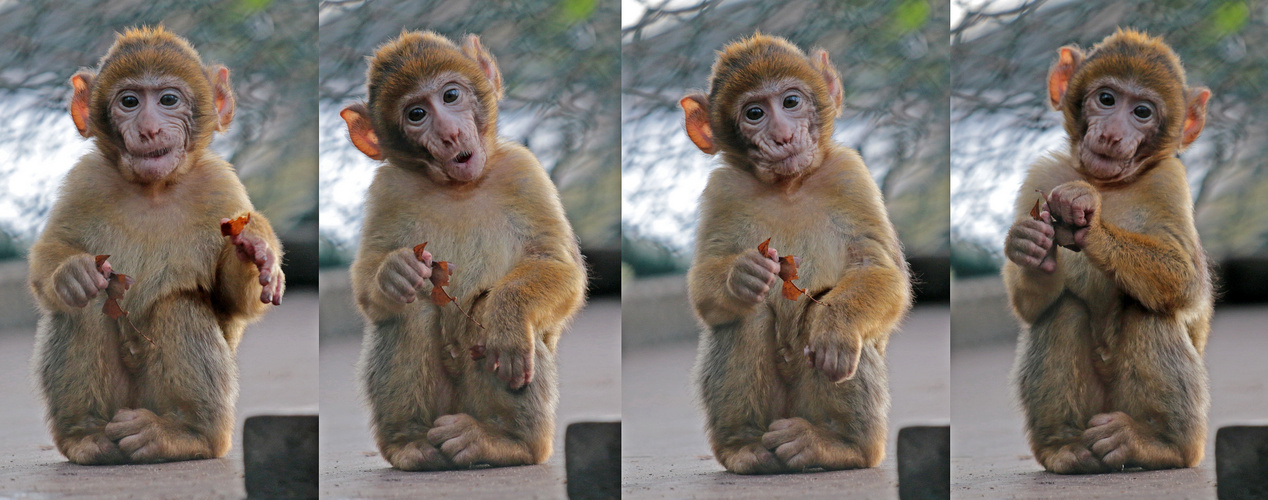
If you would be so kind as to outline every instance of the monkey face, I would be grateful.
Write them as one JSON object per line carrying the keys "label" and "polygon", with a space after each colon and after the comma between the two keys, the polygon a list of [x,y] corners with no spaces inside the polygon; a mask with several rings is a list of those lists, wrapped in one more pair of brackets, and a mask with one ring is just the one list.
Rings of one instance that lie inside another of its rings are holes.
{"label": "monkey face", "polygon": [[748,153],[756,168],[781,177],[798,176],[810,167],[818,150],[817,146],[819,125],[817,113],[808,89],[799,81],[791,79],[782,79],[770,83],[746,94],[735,111],[736,126],[749,145]]}
{"label": "monkey face", "polygon": [[485,144],[480,135],[477,120],[480,103],[472,83],[459,73],[447,72],[423,83],[415,92],[405,95],[400,101],[398,122],[406,139],[426,152],[432,159],[427,166],[444,177],[459,182],[468,182],[479,178],[484,169],[486,160]]}
{"label": "monkey face", "polygon": [[1080,142],[1078,153],[1083,167],[1089,175],[1099,180],[1109,181],[1126,178],[1136,173],[1153,152],[1152,139],[1158,134],[1165,111],[1161,106],[1162,98],[1146,87],[1112,78],[1107,78],[1091,86],[1092,90],[1084,98],[1083,108],[1087,121],[1086,133]]}
{"label": "monkey face", "polygon": [[139,181],[149,183],[163,179],[184,162],[188,146],[188,139],[193,136],[194,121],[190,88],[180,79],[170,76],[120,79],[109,104],[110,121],[117,133],[122,168],[128,170]]}

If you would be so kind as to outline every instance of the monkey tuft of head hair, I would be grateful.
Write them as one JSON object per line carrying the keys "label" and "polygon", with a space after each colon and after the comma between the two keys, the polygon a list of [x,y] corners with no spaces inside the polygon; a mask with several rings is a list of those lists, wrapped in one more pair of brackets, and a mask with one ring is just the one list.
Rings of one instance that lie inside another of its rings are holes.
{"label": "monkey tuft of head hair", "polygon": [[1087,131],[1088,122],[1084,115],[1084,97],[1096,89],[1090,87],[1105,78],[1113,78],[1153,90],[1162,99],[1158,131],[1144,147],[1153,152],[1153,161],[1173,155],[1180,147],[1186,115],[1186,76],[1179,57],[1162,39],[1135,30],[1119,28],[1116,32],[1097,44],[1086,55],[1078,54],[1077,70],[1071,75],[1067,90],[1059,106],[1064,115],[1066,131],[1072,139],[1083,138]]}
{"label": "monkey tuft of head hair", "polygon": [[[729,44],[720,51],[712,68],[708,96],[710,103],[710,119],[711,127],[724,151],[744,151],[749,148],[747,141],[734,125],[736,117],[727,115],[739,108],[738,100],[747,92],[769,82],[784,79],[796,79],[809,85],[818,117],[819,143],[829,140],[834,130],[834,120],[841,108],[840,74],[826,61],[813,59],[799,48],[782,37],[765,35],[759,32],[752,36]],[[824,76],[829,73],[835,80],[835,85]]]}
{"label": "monkey tuft of head hair", "polygon": [[128,78],[156,77],[162,75],[175,76],[188,84],[195,98],[191,104],[195,128],[189,150],[202,150],[210,144],[213,132],[220,129],[212,83],[205,71],[199,54],[187,40],[166,30],[163,26],[149,27],[128,28],[117,36],[116,40],[99,63],[90,98],[90,109],[97,111],[91,114],[92,126],[102,139],[120,145],[122,141],[109,113],[110,102],[119,90],[118,85]]}
{"label": "monkey tuft of head hair", "polygon": [[480,46],[477,38],[469,35],[461,48],[442,35],[429,31],[404,31],[400,36],[381,45],[371,57],[367,74],[368,90],[368,105],[374,131],[379,139],[384,156],[403,161],[423,156],[425,160],[430,157],[429,153],[405,135],[398,121],[400,113],[395,107],[408,94],[417,90],[420,82],[430,81],[445,71],[456,72],[471,83],[479,103],[475,117],[480,136],[491,142],[496,139],[497,105],[502,96],[502,84],[499,72],[485,69],[497,67],[494,58]]}

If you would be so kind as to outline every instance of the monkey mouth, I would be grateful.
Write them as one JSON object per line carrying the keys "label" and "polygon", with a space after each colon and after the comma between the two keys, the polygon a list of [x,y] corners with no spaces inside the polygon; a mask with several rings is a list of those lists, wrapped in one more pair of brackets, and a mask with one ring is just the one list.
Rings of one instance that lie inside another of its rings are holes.
{"label": "monkey mouth", "polygon": [[469,151],[463,151],[456,156],[453,160],[454,163],[461,164],[466,164],[473,156],[473,152]]}
{"label": "monkey mouth", "polygon": [[167,147],[144,153],[134,154],[135,158],[148,159],[153,159],[160,158],[166,155],[171,152],[172,148],[171,147]]}

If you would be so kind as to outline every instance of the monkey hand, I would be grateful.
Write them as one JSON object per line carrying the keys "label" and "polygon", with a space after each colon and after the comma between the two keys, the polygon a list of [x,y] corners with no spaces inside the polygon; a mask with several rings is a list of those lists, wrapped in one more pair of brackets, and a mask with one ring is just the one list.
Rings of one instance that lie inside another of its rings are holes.
{"label": "monkey hand", "polygon": [[491,333],[482,346],[477,346],[476,351],[482,347],[483,358],[478,361],[486,371],[492,372],[512,390],[517,390],[530,384],[533,378],[535,349],[531,336],[528,332],[519,332],[496,329]]}
{"label": "monkey hand", "polygon": [[1056,269],[1056,260],[1055,249],[1053,245],[1055,233],[1054,226],[1047,222],[1051,218],[1046,214],[1041,214],[1044,220],[1025,219],[1017,222],[1009,229],[1005,244],[1005,254],[1014,263],[1025,268],[1039,269],[1047,273],[1053,273]]}
{"label": "monkey hand", "polygon": [[750,249],[741,254],[736,260],[729,271],[726,282],[728,291],[735,299],[748,305],[754,305],[762,302],[778,278],[777,274],[780,268],[777,262],[778,252],[772,248],[767,248],[767,255],[762,255],[755,249]]}
{"label": "monkey hand", "polygon": [[[1098,219],[1101,200],[1098,191],[1091,185],[1083,181],[1072,181],[1057,186],[1047,195],[1047,202],[1041,210],[1041,214],[1046,211],[1053,220],[1055,226],[1059,228],[1063,226],[1072,232],[1071,244],[1062,246],[1071,246],[1080,249],[1084,246],[1084,239],[1089,227]],[[1061,239],[1065,239],[1063,234],[1057,232]]]}
{"label": "monkey hand", "polygon": [[[238,234],[229,236],[230,242],[234,245],[236,254],[240,261],[255,265],[259,272],[258,279],[262,289],[260,297],[261,302],[268,304],[280,305],[285,286],[285,278],[280,266],[280,260],[276,251],[263,237],[244,231]],[[222,218],[221,223],[228,223],[230,219]]]}
{"label": "monkey hand", "polygon": [[857,373],[863,345],[861,335],[852,329],[846,328],[835,328],[830,326],[823,328],[818,328],[810,332],[810,339],[803,352],[811,366],[822,371],[827,377],[835,383],[840,383],[853,378]]}
{"label": "monkey hand", "polygon": [[388,254],[380,265],[376,277],[379,288],[385,295],[403,303],[411,303],[416,300],[418,290],[425,286],[431,276],[431,267],[432,255],[424,249],[421,262],[412,248],[401,248]]}
{"label": "monkey hand", "polygon": [[81,308],[86,306],[99,292],[107,287],[109,278],[112,274],[112,267],[108,260],[103,262],[100,271],[96,265],[94,256],[85,253],[74,256],[63,263],[55,270],[52,281],[58,297],[66,304],[72,307]]}

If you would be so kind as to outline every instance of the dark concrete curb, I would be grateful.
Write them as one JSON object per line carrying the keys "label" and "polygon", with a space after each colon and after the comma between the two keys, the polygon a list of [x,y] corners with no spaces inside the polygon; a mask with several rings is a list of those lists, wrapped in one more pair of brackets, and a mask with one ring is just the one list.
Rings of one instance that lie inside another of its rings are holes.
{"label": "dark concrete curb", "polygon": [[249,498],[290,499],[318,497],[318,417],[314,415],[297,416],[255,416],[246,419],[243,432],[243,446],[245,486]]}
{"label": "dark concrete curb", "polygon": [[620,498],[621,472],[621,422],[580,422],[571,424],[567,427],[565,442],[565,457],[568,498],[572,500],[609,499]]}
{"label": "dark concrete curb", "polygon": [[1215,448],[1216,462],[1217,492],[1219,500],[1268,499],[1268,426],[1225,426],[1217,431]]}
{"label": "dark concrete curb", "polygon": [[950,426],[913,426],[900,429],[897,438],[897,467],[899,479],[899,497],[903,500],[929,500],[950,498]]}

